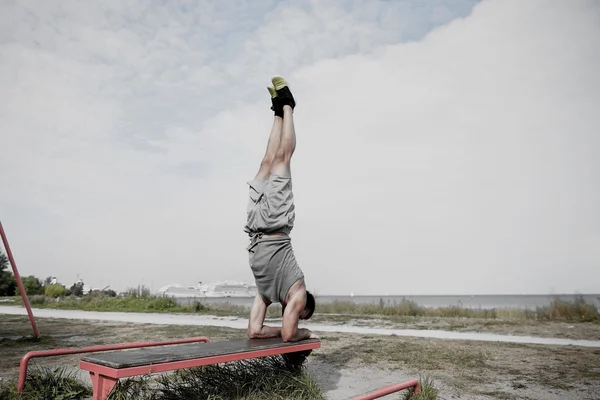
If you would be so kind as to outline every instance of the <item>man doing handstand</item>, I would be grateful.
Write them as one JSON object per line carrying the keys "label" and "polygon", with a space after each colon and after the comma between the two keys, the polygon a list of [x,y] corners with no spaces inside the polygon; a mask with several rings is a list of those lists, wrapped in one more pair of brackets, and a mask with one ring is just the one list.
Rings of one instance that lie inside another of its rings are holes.
{"label": "man doing handstand", "polygon": [[[249,263],[255,279],[258,293],[252,305],[247,332],[250,338],[261,338],[280,337],[286,342],[318,337],[307,329],[298,328],[299,319],[310,319],[315,309],[314,296],[306,290],[303,271],[298,265],[293,252],[290,235],[295,219],[295,209],[292,188],[290,161],[296,145],[293,111],[296,104],[287,82],[282,77],[273,77],[272,81],[273,85],[268,87],[270,93],[274,120],[265,155],[255,178],[249,182],[249,198],[247,210],[247,221],[244,230],[250,236],[249,253]],[[264,321],[268,306],[278,301],[283,309],[282,328],[265,326]]]}

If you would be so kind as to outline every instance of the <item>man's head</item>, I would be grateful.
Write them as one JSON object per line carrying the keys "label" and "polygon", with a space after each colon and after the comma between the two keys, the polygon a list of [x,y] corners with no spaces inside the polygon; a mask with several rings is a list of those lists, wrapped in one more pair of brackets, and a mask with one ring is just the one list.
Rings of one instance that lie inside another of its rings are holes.
{"label": "man's head", "polygon": [[[299,319],[304,320],[310,319],[312,316],[314,312],[315,308],[316,305],[314,296],[307,289],[306,292],[306,301],[305,306],[299,315]],[[282,315],[283,317],[286,307],[286,305],[282,303]]]}
{"label": "man's head", "polygon": [[315,303],[315,299],[313,295],[307,289],[306,294],[306,304],[304,308],[300,314],[300,319],[306,320],[310,319],[314,312],[316,304]]}

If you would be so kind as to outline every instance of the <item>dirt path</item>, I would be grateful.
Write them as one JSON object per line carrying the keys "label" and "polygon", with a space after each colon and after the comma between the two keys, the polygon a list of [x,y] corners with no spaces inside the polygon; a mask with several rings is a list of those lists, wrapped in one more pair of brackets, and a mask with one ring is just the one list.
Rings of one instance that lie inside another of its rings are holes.
{"label": "dirt path", "polygon": [[[387,336],[323,333],[322,348],[312,353],[306,369],[317,381],[330,400],[341,400],[389,384],[421,376],[431,377],[440,391],[440,398],[447,399],[600,399],[595,393],[600,393],[600,349],[572,347],[462,341]],[[160,340],[205,335],[216,341],[243,338],[246,332],[232,328],[122,323],[38,318],[38,325],[45,338],[40,343],[5,341],[0,342],[0,355],[2,362],[0,377],[6,379],[17,377],[20,356],[33,349],[76,347],[98,344],[145,340]],[[27,317],[0,315],[0,336],[15,338],[32,333]],[[78,369],[79,356],[35,360],[31,365],[62,366]]]}

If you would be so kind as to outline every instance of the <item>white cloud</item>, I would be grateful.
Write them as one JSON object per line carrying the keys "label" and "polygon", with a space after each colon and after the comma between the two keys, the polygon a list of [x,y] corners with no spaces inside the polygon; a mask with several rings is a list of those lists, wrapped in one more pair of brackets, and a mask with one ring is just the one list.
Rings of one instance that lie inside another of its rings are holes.
{"label": "white cloud", "polygon": [[547,2],[483,1],[468,15],[419,38],[429,25],[464,15],[430,2],[424,12],[407,9],[405,3],[375,2],[349,9],[316,2],[257,5],[256,15],[227,15],[226,10],[194,9],[184,14],[172,6],[149,9],[121,2],[85,10],[72,3],[60,10],[21,6],[15,13],[31,22],[2,30],[1,50],[11,58],[0,62],[1,89],[0,118],[3,133],[0,172],[2,218],[23,274],[52,274],[71,279],[78,273],[95,286],[109,283],[120,288],[141,282],[156,288],[169,281],[188,282],[230,278],[250,280],[243,230],[247,181],[253,177],[266,146],[271,116],[266,86],[272,73],[286,73],[299,102],[295,116],[299,143],[292,163],[298,220],[293,236],[298,258],[312,288],[321,293],[432,293],[597,291],[600,238],[600,167],[592,151],[600,147],[598,115],[600,54],[599,7],[591,2]]}

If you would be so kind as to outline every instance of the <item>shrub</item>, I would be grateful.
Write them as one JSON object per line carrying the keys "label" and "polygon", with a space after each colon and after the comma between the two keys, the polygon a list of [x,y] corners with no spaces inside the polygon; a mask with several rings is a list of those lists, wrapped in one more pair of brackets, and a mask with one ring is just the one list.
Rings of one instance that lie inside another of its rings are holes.
{"label": "shrub", "polygon": [[54,298],[61,297],[65,296],[67,291],[65,287],[59,284],[52,284],[45,286],[45,295],[48,297]]}
{"label": "shrub", "polygon": [[[44,289],[41,280],[33,276],[28,276],[21,279],[23,285],[25,289],[26,294],[29,296],[36,295],[40,295],[44,294]],[[16,295],[20,295],[20,291],[17,286],[16,291]]]}
{"label": "shrub", "polygon": [[11,296],[15,295],[17,286],[15,277],[12,273],[8,271],[9,261],[7,255],[0,251],[0,296]]}
{"label": "shrub", "polygon": [[569,302],[556,298],[549,306],[537,307],[537,318],[541,320],[561,320],[587,322],[600,321],[600,314],[596,306],[585,301],[582,296],[577,296],[574,302]]}
{"label": "shrub", "polygon": [[136,297],[145,298],[151,297],[151,293],[150,289],[145,286],[139,284],[137,288],[127,288],[126,292],[128,296]]}
{"label": "shrub", "polygon": [[46,296],[42,295],[35,295],[31,297],[29,297],[29,301],[31,305],[39,305],[46,304],[47,299]]}

